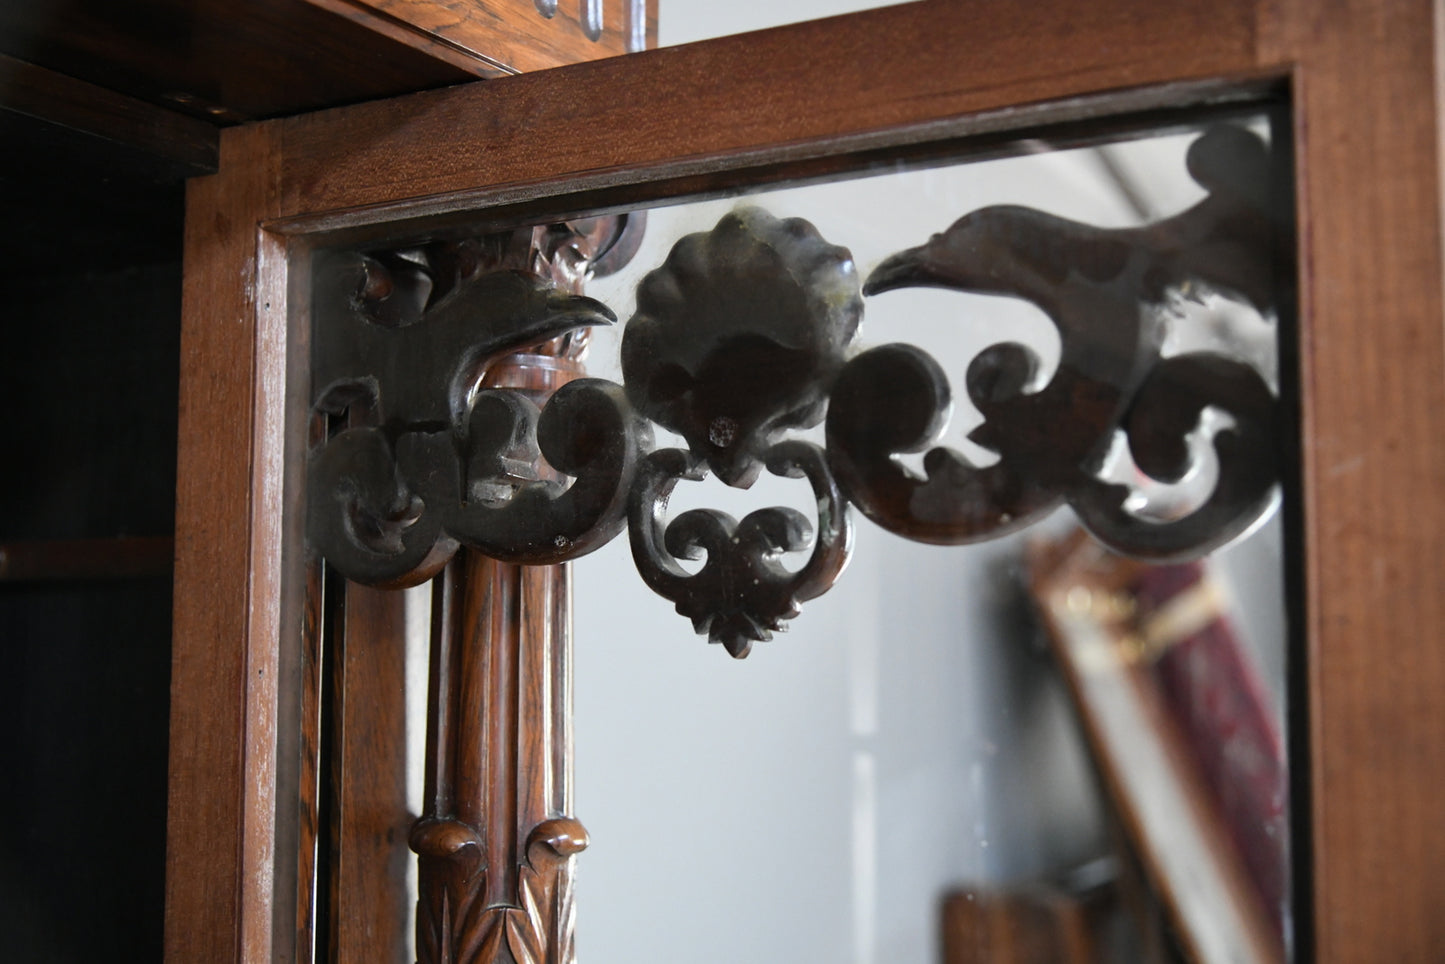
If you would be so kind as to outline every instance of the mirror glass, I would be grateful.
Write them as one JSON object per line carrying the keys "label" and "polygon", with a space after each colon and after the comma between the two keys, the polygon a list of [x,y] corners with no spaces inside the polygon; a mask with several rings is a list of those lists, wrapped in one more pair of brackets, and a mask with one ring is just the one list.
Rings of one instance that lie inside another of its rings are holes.
{"label": "mirror glass", "polygon": [[444,226],[399,246],[316,254],[306,537],[319,562],[307,598],[328,628],[307,715],[332,744],[316,749],[317,832],[318,927],[345,956],[384,941],[388,959],[570,960],[571,916],[584,960],[943,962],[1287,961],[1291,956],[1287,618],[1282,486],[1298,450],[1292,423],[1293,219],[1280,108],[1216,105],[1207,120],[992,144],[947,157],[932,143],[843,180],[849,160],[811,164],[813,181],[548,224]]}
{"label": "mirror glass", "polygon": [[[592,838],[577,864],[577,953],[591,964],[639,960],[796,962],[1287,960],[1290,941],[1285,721],[1286,626],[1278,487],[1265,484],[1237,539],[1198,562],[1144,539],[1149,562],[1128,561],[1079,529],[1080,512],[1063,505],[1018,528],[1005,512],[967,545],[931,545],[898,536],[855,511],[855,551],[837,583],[741,661],[708,642],[640,579],[625,535],[574,564],[575,811]],[[1042,393],[1069,375],[1072,353],[1108,355],[1110,335],[1061,333],[1120,272],[1142,271],[1126,325],[1144,317],[1177,389],[1140,388],[1168,417],[1142,414],[1100,448],[1095,473],[1131,491],[1120,511],[1160,526],[1211,512],[1213,494],[1273,476],[1288,451],[1277,424],[1250,435],[1279,392],[1278,329],[1290,313],[1273,299],[1287,200],[1271,196],[1272,168],[1248,161],[1272,136],[1265,117],[1237,118],[1069,151],[1039,143],[1014,156],[654,209],[628,268],[590,281],[585,291],[617,312],[618,326],[592,334],[588,374],[622,383],[625,323],[639,312],[639,287],[683,237],[711,232],[740,207],[807,221],[826,243],[847,249],[858,280],[881,277],[897,254],[943,243],[1014,281],[973,280],[969,292],[935,274],[868,293],[847,359],[884,344],[918,345],[937,361],[953,392],[939,444],[981,469],[1001,460],[978,401]],[[807,480],[762,472],[749,488],[683,480],[672,491],[665,518],[712,508],[739,518],[768,506],[790,506],[818,529],[818,502]],[[1055,408],[1009,416],[1010,438],[1039,436],[1020,471],[1062,486],[1049,454],[1070,448],[1060,426],[1093,402],[1086,387]],[[1230,247],[1259,228],[1237,209],[1183,218],[1219,196],[1258,210],[1278,237]],[[1018,220],[975,240],[961,239],[959,218],[986,208]],[[907,418],[908,399],[874,391],[860,406],[883,422]],[[920,450],[887,458],[915,480],[941,471]],[[826,443],[823,426],[802,425],[779,436]],[[1033,235],[1030,217],[1012,205],[1064,219]],[[1172,436],[1179,452],[1146,451],[1151,432]],[[790,573],[808,565],[807,549],[778,556]],[[1209,135],[1236,142],[1204,158],[1197,147]],[[1019,288],[1061,293],[1048,311]],[[705,288],[676,265],[669,284]],[[658,426],[656,448],[688,443]],[[1108,536],[1113,523],[1095,511],[1089,528]],[[1153,250],[1142,262],[1119,242]]]}

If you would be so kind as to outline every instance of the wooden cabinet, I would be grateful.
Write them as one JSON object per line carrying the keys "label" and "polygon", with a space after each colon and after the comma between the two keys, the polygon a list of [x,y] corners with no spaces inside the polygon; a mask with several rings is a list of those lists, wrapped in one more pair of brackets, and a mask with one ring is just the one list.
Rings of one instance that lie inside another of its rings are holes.
{"label": "wooden cabinet", "polygon": [[300,506],[311,251],[481,221],[509,227],[729,189],[738,183],[833,177],[872,164],[1000,148],[1027,137],[1086,138],[1123,115],[1168,121],[1201,106],[1266,94],[1287,98],[1293,119],[1300,336],[1284,368],[1297,373],[1299,452],[1286,482],[1301,495],[1287,520],[1300,553],[1290,581],[1300,600],[1303,667],[1292,679],[1300,961],[1430,961],[1443,939],[1445,832],[1435,818],[1445,740],[1445,652],[1437,643],[1442,612],[1445,359],[1437,13],[1428,2],[1318,4],[1232,0],[1205,7],[1116,0],[1090,4],[924,1],[870,13],[224,130],[217,173],[188,187],[183,315],[167,872],[168,961],[286,961],[294,942],[297,839],[277,830],[296,817],[297,790],[277,749],[299,743],[297,638],[306,620]]}
{"label": "wooden cabinet", "polygon": [[[296,629],[295,408],[305,315],[307,250],[467,219],[528,223],[761,180],[834,176],[877,159],[963,151],[1040,131],[1082,133],[1119,115],[1172,111],[1267,91],[1288,97],[1293,114],[1300,264],[1299,408],[1301,509],[1290,520],[1304,553],[1292,583],[1303,598],[1306,667],[1294,680],[1302,830],[1300,960],[1427,960],[1439,942],[1445,836],[1432,818],[1445,725],[1439,646],[1441,545],[1442,299],[1436,24],[1429,4],[1266,4],[1245,0],[1204,8],[1117,1],[1087,6],[928,2],[226,132],[218,175],[193,182],[189,202],[172,754],[169,945],[171,960],[265,960],[277,954],[275,870],[290,858],[278,849],[275,815],[290,805],[276,779],[288,641]],[[217,410],[250,414],[217,424]]]}

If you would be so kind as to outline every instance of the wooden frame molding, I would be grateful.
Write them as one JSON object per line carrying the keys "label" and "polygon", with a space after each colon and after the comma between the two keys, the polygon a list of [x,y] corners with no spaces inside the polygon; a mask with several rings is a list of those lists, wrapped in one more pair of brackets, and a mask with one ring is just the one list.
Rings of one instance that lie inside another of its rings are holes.
{"label": "wooden frame molding", "polygon": [[1089,123],[1126,113],[1190,108],[1267,89],[1287,92],[1293,111],[1299,273],[1296,357],[1301,438],[1295,535],[1305,554],[1294,587],[1302,594],[1304,671],[1293,694],[1303,739],[1294,758],[1308,843],[1301,856],[1300,960],[1429,960],[1445,940],[1445,829],[1434,816],[1445,790],[1445,651],[1434,643],[1445,613],[1438,575],[1445,567],[1445,293],[1442,289],[1441,5],[1423,0],[1358,0],[1322,5],[1305,0],[1227,0],[1211,5],[1111,0],[1093,4],[930,1],[223,131],[218,174],[194,181],[189,190],[183,337],[166,943],[169,961],[285,961],[295,898],[279,869],[297,864],[282,820],[287,765],[276,749],[296,720],[293,640],[301,637],[305,573],[294,512],[307,416],[286,399],[303,398],[309,251],[316,246],[445,231],[464,220],[507,226],[617,209],[676,193],[707,194],[743,180],[832,177],[893,151],[919,158],[993,148],[1049,125],[1059,137],[1090,137]]}

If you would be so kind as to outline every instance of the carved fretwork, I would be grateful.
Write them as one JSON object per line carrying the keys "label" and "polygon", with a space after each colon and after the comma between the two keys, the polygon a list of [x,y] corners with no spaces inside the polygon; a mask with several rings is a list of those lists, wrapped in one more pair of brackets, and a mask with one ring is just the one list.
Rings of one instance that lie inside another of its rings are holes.
{"label": "carved fretwork", "polygon": [[[818,530],[808,562],[795,573],[780,564],[781,553],[809,548],[811,527],[808,520],[791,508],[777,506],[753,511],[739,522],[726,513],[710,509],[693,509],[668,522],[663,520],[669,496],[678,480],[698,480],[704,475],[700,459],[681,449],[663,449],[649,455],[639,476],[630,517],[632,548],[640,573],[653,590],[676,604],[677,612],[691,619],[696,631],[723,645],[733,657],[745,657],[754,641],[766,640],[799,612],[799,604],[828,591],[846,564],[852,550],[852,528],[846,502],[827,468],[823,450],[802,440],[775,443],[762,457],[773,474],[806,478],[812,485],[817,504]],[[688,574],[676,560],[705,558],[707,562],[697,574]]]}
{"label": "carved fretwork", "polygon": [[[643,415],[683,436],[690,449],[657,451],[648,457],[632,493],[629,521],[634,559],[644,580],[693,622],[695,629],[740,658],[799,612],[799,604],[828,590],[848,562],[853,536],[846,506],[821,449],[800,440],[781,440],[786,432],[818,423],[863,311],[857,277],[849,250],[827,243],[807,221],[777,219],[758,208],[744,208],[723,217],[712,231],[683,237],[673,248],[664,265],[647,276],[638,287],[638,310],[626,327],[622,355],[628,397]],[[818,528],[810,561],[795,574],[780,564],[782,552],[808,549],[812,526],[797,511],[781,507],[759,509],[739,522],[717,510],[693,510],[668,523],[664,517],[668,499],[677,481],[702,479],[709,469],[728,485],[749,487],[765,465],[773,474],[809,479],[817,501]],[[707,558],[702,571],[690,576],[676,560]]]}
{"label": "carved fretwork", "polygon": [[308,538],[330,563],[353,581],[382,586],[410,584],[445,569],[435,585],[425,812],[410,836],[420,861],[416,946],[421,964],[566,964],[572,960],[571,858],[587,845],[586,833],[570,812],[570,682],[566,569],[556,563],[600,545],[620,529],[635,466],[651,435],[629,407],[620,386],[581,377],[588,325],[612,321],[607,308],[579,294],[588,275],[624,264],[635,250],[643,218],[621,216],[524,229],[464,241],[373,253],[330,253],[318,258],[313,373],[315,409],[341,423],[312,453],[308,475]]}
{"label": "carved fretwork", "polygon": [[[1187,166],[1209,196],[1183,214],[1138,229],[1102,230],[1016,206],[978,209],[922,245],[887,258],[861,287],[849,251],[825,241],[811,224],[745,207],[675,244],[665,263],[643,279],[621,351],[626,386],[580,377],[587,326],[613,322],[609,308],[580,294],[588,272],[613,270],[636,252],[640,216],[604,218],[377,253],[326,253],[317,260],[312,403],[334,426],[309,459],[307,532],[314,548],[348,578],[376,586],[410,585],[443,570],[434,617],[426,813],[410,837],[421,863],[417,934],[422,964],[566,964],[572,957],[571,859],[588,841],[571,812],[566,570],[557,564],[600,546],[628,525],[638,572],[702,633],[740,658],[838,580],[852,548],[849,502],[890,531],[927,543],[969,543],[1013,532],[1067,503],[1095,537],[1118,551],[1159,559],[1200,554],[1246,531],[1275,499],[1278,403],[1265,377],[1245,362],[1209,351],[1164,355],[1169,300],[1217,289],[1271,316],[1278,255],[1266,146],[1246,130],[1220,126],[1192,144]],[[937,444],[951,409],[951,384],[939,362],[910,344],[853,349],[864,298],[911,285],[1017,297],[1039,306],[1056,324],[1063,349],[1056,373],[1040,388],[1034,351],[1009,340],[990,346],[965,365],[964,388],[984,420],[969,437],[998,458],[984,466]],[[1168,486],[1194,469],[1188,441],[1209,408],[1228,419],[1212,438],[1219,477],[1197,503],[1166,519],[1136,513],[1134,487],[1103,478],[1105,458],[1121,433],[1137,470]],[[667,503],[677,484],[713,474],[729,485],[747,488],[764,470],[811,485],[817,525],[791,508],[760,508],[740,520],[701,508],[668,518]],[[682,436],[687,447],[650,451],[652,422]],[[899,455],[926,450],[921,477],[903,466]],[[796,436],[825,419],[825,447]],[[796,572],[781,564],[782,554],[812,550]],[[679,562],[704,559],[695,573]]]}
{"label": "carved fretwork", "polygon": [[[630,479],[650,434],[628,408],[618,385],[578,379],[547,402],[485,380],[501,358],[536,345],[546,358],[581,354],[587,327],[615,320],[606,306],[575,293],[591,262],[627,245],[626,219],[597,219],[568,226],[529,229],[463,242],[381,254],[333,253],[318,259],[313,364],[314,407],[321,412],[349,414],[349,425],[312,453],[308,476],[308,536],[314,547],[349,578],[369,585],[410,586],[433,576],[462,542],[506,561],[533,564],[558,563],[592,550],[621,531]],[[576,479],[574,485],[538,469],[544,456],[550,467]]]}
{"label": "carved fretwork", "polygon": [[[674,245],[664,264],[643,278],[621,348],[625,387],[586,379],[559,389],[548,403],[481,382],[478,375],[502,348],[560,333],[559,345],[577,344],[585,325],[610,322],[610,310],[577,294],[586,264],[631,256],[636,237],[609,220],[500,235],[467,244],[374,256],[337,255],[318,291],[317,408],[332,412],[350,405],[352,424],[312,457],[309,531],[315,545],[352,578],[380,585],[425,579],[463,542],[498,560],[536,564],[572,559],[615,536],[628,516],[635,562],[647,583],[735,657],[744,655],[839,577],[850,552],[849,503],[900,536],[940,544],[969,543],[1017,531],[1067,503],[1096,538],[1120,552],[1156,559],[1189,557],[1219,546],[1250,528],[1275,501],[1278,403],[1265,377],[1244,361],[1211,352],[1163,355],[1172,302],[1214,289],[1273,315],[1273,282],[1282,269],[1266,145],[1246,130],[1221,125],[1192,144],[1186,164],[1208,197],[1178,216],[1136,229],[1098,229],[1018,206],[989,207],[970,213],[924,244],[887,258],[860,288],[850,251],[826,242],[811,224],[744,207]],[[912,285],[1027,299],[1054,321],[1063,347],[1057,370],[1042,388],[1035,384],[1040,361],[1026,345],[1003,340],[979,353],[965,367],[966,395],[984,419],[969,438],[998,457],[985,466],[937,443],[951,409],[952,387],[940,364],[916,346],[896,343],[854,352],[864,298]],[[669,521],[665,505],[676,484],[712,474],[729,485],[748,488],[764,469],[809,480],[818,502],[817,535],[809,562],[795,574],[779,563],[781,554],[809,549],[812,524],[793,510],[765,507],[737,522],[719,511],[694,510]],[[1223,414],[1225,425],[1212,436],[1218,479],[1198,503],[1168,515],[1138,513],[1138,487],[1104,478],[1105,462],[1121,434],[1138,471],[1167,488],[1196,468],[1188,444],[1207,408]],[[648,453],[651,422],[683,436],[688,448]],[[825,419],[826,449],[790,436]],[[922,477],[903,466],[899,456],[925,450]],[[702,570],[690,575],[677,560],[706,556]]]}
{"label": "carved fretwork", "polygon": [[[1190,173],[1211,194],[1196,206],[1172,218],[1138,229],[1102,230],[1020,207],[988,207],[965,216],[926,244],[894,255],[877,267],[863,288],[869,296],[911,285],[1020,297],[1040,307],[1057,325],[1063,347],[1057,372],[1043,388],[1030,388],[1039,361],[1029,348],[1009,341],[993,345],[971,361],[965,381],[969,398],[986,419],[969,438],[1000,456],[997,462],[981,469],[950,448],[931,448],[925,457],[926,478],[914,478],[896,460],[897,454],[925,450],[936,440],[950,405],[950,386],[939,365],[918,347],[896,344],[872,349],[849,362],[829,401],[829,458],[850,500],[877,523],[908,538],[943,544],[974,542],[1020,529],[1067,501],[1093,535],[1120,552],[1156,559],[1194,556],[1225,543],[1253,525],[1272,502],[1277,470],[1276,401],[1264,379],[1251,366],[1219,354],[1195,353],[1161,359],[1167,300],[1202,284],[1244,299],[1261,312],[1272,311],[1276,230],[1271,221],[1267,150],[1257,137],[1241,129],[1219,126],[1198,139],[1187,154]],[[1125,431],[1136,467],[1160,482],[1178,482],[1192,466],[1186,440],[1207,405],[1227,412],[1233,424],[1214,438],[1220,478],[1202,506],[1169,522],[1144,519],[1125,508],[1133,490],[1098,478],[1116,430]]]}

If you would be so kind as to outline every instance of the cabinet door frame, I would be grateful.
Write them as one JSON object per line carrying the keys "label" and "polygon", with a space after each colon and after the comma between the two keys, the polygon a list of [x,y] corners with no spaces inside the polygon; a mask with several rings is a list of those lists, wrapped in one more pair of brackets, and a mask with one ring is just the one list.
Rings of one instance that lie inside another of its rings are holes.
{"label": "cabinet door frame", "polygon": [[288,645],[303,614],[297,584],[294,445],[305,424],[285,403],[306,377],[290,359],[305,358],[306,250],[319,241],[361,241],[448,219],[554,215],[724,189],[741,178],[822,177],[857,165],[860,155],[978,148],[1042,128],[1067,132],[1122,114],[1172,110],[1265,91],[1285,92],[1293,107],[1298,251],[1300,453],[1296,526],[1304,557],[1293,584],[1302,599],[1305,667],[1293,684],[1301,813],[1301,960],[1428,960],[1445,941],[1445,829],[1435,814],[1445,793],[1445,649],[1436,644],[1445,609],[1438,573],[1445,571],[1445,299],[1441,281],[1440,4],[1421,0],[1218,0],[1210,5],[1152,0],[1033,0],[927,0],[865,13],[225,130],[218,174],[192,181],[188,192],[178,487],[166,939],[169,962],[285,960],[286,941],[277,939],[276,869],[289,858],[278,835],[278,734],[288,723]]}

